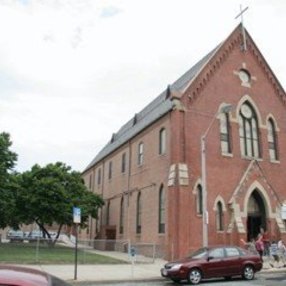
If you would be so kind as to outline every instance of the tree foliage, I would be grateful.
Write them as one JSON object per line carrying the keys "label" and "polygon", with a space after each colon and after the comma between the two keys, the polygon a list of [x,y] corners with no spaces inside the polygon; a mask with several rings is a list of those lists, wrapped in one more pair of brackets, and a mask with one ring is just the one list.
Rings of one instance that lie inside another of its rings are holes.
{"label": "tree foliage", "polygon": [[84,184],[83,180],[80,173],[72,170],[71,167],[67,166],[64,163],[58,162],[54,164],[49,164],[44,167],[35,164],[30,170],[23,173],[18,179],[20,186],[17,197],[17,206],[16,204],[17,213],[16,217],[23,223],[29,224],[35,222],[51,241],[50,235],[46,227],[53,224],[58,224],[58,230],[57,239],[63,225],[71,226],[73,223],[73,217],[72,208],[77,207],[81,208],[81,215],[82,221],[81,226],[85,226],[89,215],[96,219],[98,210],[103,205],[103,201],[101,197],[89,191]]}
{"label": "tree foliage", "polygon": [[3,228],[9,225],[15,225],[14,218],[12,212],[14,207],[15,201],[15,193],[14,191],[17,187],[17,181],[15,178],[15,174],[13,174],[13,169],[16,163],[17,159],[17,154],[10,150],[12,143],[10,139],[10,135],[4,132],[0,134],[0,227]]}

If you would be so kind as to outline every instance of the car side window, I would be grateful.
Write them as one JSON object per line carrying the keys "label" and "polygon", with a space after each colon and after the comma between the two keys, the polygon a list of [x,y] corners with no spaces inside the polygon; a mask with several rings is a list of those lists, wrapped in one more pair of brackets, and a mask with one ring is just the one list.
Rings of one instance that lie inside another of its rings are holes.
{"label": "car side window", "polygon": [[240,256],[240,253],[237,248],[228,248],[224,249],[226,250],[226,255],[227,257],[231,257]]}
{"label": "car side window", "polygon": [[224,256],[224,249],[222,248],[215,248],[217,249],[213,249],[209,251],[209,256],[215,258],[223,258]]}

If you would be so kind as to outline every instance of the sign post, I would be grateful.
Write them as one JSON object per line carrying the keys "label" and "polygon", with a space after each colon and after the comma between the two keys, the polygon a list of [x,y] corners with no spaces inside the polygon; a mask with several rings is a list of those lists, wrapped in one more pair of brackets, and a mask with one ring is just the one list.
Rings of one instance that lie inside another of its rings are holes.
{"label": "sign post", "polygon": [[134,265],[136,252],[135,247],[131,247],[130,252],[132,265],[131,268],[131,273],[133,279],[134,277]]}
{"label": "sign post", "polygon": [[81,223],[81,209],[76,207],[73,207],[73,221],[75,225],[75,263],[74,276],[74,280],[77,280],[77,266],[78,242],[78,224]]}

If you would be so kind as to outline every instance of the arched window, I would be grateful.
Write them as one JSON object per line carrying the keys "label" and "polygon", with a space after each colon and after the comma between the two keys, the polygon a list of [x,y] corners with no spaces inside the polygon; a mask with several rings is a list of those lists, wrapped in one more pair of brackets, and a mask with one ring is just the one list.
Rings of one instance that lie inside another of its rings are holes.
{"label": "arched window", "polygon": [[202,187],[203,186],[199,185],[197,186],[196,199],[197,214],[202,215],[203,213],[203,202],[202,195],[203,197],[202,191]]}
{"label": "arched window", "polygon": [[138,149],[138,161],[137,159],[138,165],[142,165],[143,163],[143,152],[144,146],[142,141],[140,144],[139,142]]}
{"label": "arched window", "polygon": [[92,181],[93,177],[92,174],[90,174],[89,179],[89,189],[92,190]]}
{"label": "arched window", "polygon": [[120,223],[119,230],[120,234],[122,234],[124,230],[124,199],[122,196],[121,200],[120,209]]}
{"label": "arched window", "polygon": [[247,102],[241,106],[241,107],[239,115],[239,121],[240,129],[239,127],[240,141],[241,151],[244,156],[257,158],[260,157],[259,138],[259,134],[257,117],[255,112],[251,105]]}
{"label": "arched window", "polygon": [[110,201],[108,201],[106,209],[106,225],[109,225],[110,223]]}
{"label": "arched window", "polygon": [[222,231],[224,230],[223,219],[223,207],[221,202],[220,201],[217,203],[216,212],[216,225],[217,231]]}
{"label": "arched window", "polygon": [[121,167],[121,172],[124,173],[125,173],[126,169],[126,153],[124,153],[122,154]]}
{"label": "arched window", "polygon": [[110,161],[108,167],[109,165],[108,170],[108,178],[111,179],[112,177],[112,161]]}
{"label": "arched window", "polygon": [[160,188],[159,193],[159,233],[165,233],[165,194],[163,184]]}
{"label": "arched window", "polygon": [[159,133],[159,152],[160,156],[161,154],[165,154],[166,150],[166,129],[164,128],[162,128]]}
{"label": "arched window", "polygon": [[267,122],[268,132],[268,143],[270,159],[271,161],[275,161],[278,160],[278,156],[277,141],[276,130],[275,125],[273,119],[270,118]]}
{"label": "arched window", "polygon": [[141,228],[142,212],[142,205],[141,198],[141,194],[139,191],[137,199],[137,205],[136,222],[136,233],[141,233]]}
{"label": "arched window", "polygon": [[97,184],[100,185],[101,183],[101,168],[99,168],[97,174]]}
{"label": "arched window", "polygon": [[227,113],[222,113],[220,116],[220,131],[221,149],[223,154],[227,154],[231,153],[231,142],[230,129],[229,114]]}

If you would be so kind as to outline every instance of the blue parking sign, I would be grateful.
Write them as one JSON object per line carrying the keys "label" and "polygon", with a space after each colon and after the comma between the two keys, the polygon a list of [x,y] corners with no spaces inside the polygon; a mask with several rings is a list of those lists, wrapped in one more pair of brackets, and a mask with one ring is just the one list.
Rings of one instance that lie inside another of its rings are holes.
{"label": "blue parking sign", "polygon": [[73,222],[76,223],[81,223],[81,209],[77,207],[73,207]]}

